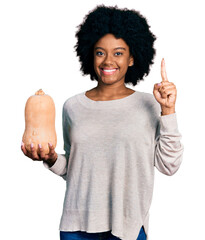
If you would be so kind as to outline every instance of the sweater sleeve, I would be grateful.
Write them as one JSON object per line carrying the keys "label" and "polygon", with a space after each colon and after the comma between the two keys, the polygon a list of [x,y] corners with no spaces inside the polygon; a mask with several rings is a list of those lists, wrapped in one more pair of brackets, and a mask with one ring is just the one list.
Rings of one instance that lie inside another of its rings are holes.
{"label": "sweater sleeve", "polygon": [[184,148],[183,144],[180,141],[182,137],[178,129],[177,118],[176,113],[172,113],[174,114],[164,115],[159,117],[159,119],[156,134],[155,143],[155,147],[154,164],[159,171],[166,175],[172,176],[179,168],[182,161]]}
{"label": "sweater sleeve", "polygon": [[66,180],[67,170],[68,163],[70,152],[71,145],[70,140],[69,134],[70,132],[70,126],[71,126],[69,118],[65,110],[65,107],[63,107],[62,119],[63,133],[64,146],[65,154],[57,154],[58,156],[56,161],[52,167],[48,167],[50,166],[45,162],[43,162],[43,165],[48,169],[54,173],[60,176],[65,180]]}

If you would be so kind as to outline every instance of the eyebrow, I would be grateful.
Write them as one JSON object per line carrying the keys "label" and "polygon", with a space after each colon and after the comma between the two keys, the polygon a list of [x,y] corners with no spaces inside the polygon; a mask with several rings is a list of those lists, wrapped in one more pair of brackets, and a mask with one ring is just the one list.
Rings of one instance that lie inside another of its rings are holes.
{"label": "eyebrow", "polygon": [[[118,50],[119,49],[127,51],[126,50],[126,49],[122,47],[116,47],[118,48],[114,48],[114,50]],[[104,48],[100,47],[96,47],[95,50],[100,49],[104,50]]]}

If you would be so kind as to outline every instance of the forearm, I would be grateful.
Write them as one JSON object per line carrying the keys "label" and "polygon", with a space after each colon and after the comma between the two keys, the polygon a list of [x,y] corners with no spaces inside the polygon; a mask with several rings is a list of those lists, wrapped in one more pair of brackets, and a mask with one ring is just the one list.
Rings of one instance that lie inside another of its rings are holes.
{"label": "forearm", "polygon": [[[65,154],[58,154],[58,155],[57,159],[53,162],[48,163],[48,162],[43,161],[43,165],[50,170],[56,174],[63,177],[65,176],[67,172],[68,157],[67,155],[67,159]],[[50,167],[49,165],[50,164]]]}
{"label": "forearm", "polygon": [[182,136],[179,131],[177,122],[176,113],[172,114],[167,114],[167,116],[160,117],[160,120],[159,127],[156,139],[155,154],[155,165],[158,169],[161,172],[165,174],[170,176],[174,174],[178,169],[182,161],[182,159],[184,147],[181,141]]}

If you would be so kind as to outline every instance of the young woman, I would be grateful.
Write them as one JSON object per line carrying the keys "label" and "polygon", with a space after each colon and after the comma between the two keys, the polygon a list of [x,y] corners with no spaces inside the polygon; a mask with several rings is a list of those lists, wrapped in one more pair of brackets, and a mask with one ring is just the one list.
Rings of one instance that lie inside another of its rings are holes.
{"label": "young woman", "polygon": [[184,148],[180,141],[182,137],[178,130],[175,108],[176,96],[176,86],[167,79],[164,60],[161,65],[161,83],[154,85],[153,94],[136,91],[127,87],[126,84],[137,85],[149,71],[155,52],[153,45],[156,38],[151,32],[145,18],[138,11],[100,5],[87,15],[76,34],[78,40],[75,47],[80,61],[83,74],[89,74],[91,79],[97,81],[97,87],[75,95],[67,99],[63,106],[63,133],[65,154],[57,154],[50,144],[50,153],[46,156],[41,146],[39,156],[32,144],[32,153],[27,152],[23,143],[21,148],[25,155],[34,160],[43,160],[44,166],[65,179],[67,184],[60,227],[60,240],[73,239],[102,239],[143,240],[148,239],[149,208],[151,204],[154,184],[154,167],[166,175],[173,175],[178,169],[181,163]]}

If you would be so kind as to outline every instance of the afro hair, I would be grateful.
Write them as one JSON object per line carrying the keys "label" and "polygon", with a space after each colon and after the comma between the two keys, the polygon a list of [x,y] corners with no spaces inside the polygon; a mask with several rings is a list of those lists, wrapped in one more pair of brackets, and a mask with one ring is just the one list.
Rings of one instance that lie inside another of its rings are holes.
{"label": "afro hair", "polygon": [[126,73],[125,78],[125,83],[129,83],[135,86],[139,81],[143,80],[144,76],[149,74],[151,64],[153,64],[153,59],[156,53],[156,51],[153,46],[154,42],[156,39],[155,35],[149,30],[150,27],[147,22],[146,18],[142,16],[139,12],[134,10],[130,10],[126,8],[120,10],[117,6],[111,7],[107,7],[104,5],[99,5],[93,10],[88,13],[85,17],[82,24],[78,25],[78,30],[76,33],[77,42],[75,48],[77,55],[81,64],[81,68],[80,69],[84,75],[90,74],[90,80],[99,80],[94,70],[94,64],[93,49],[95,44],[100,38],[109,33],[113,34],[117,39],[122,38],[129,47],[130,53],[134,59],[134,65],[129,67]]}

